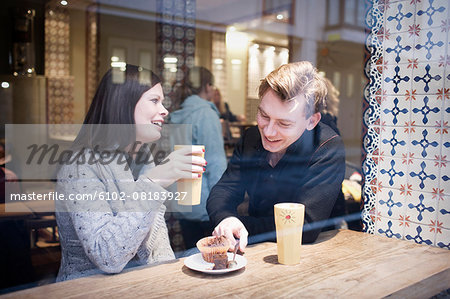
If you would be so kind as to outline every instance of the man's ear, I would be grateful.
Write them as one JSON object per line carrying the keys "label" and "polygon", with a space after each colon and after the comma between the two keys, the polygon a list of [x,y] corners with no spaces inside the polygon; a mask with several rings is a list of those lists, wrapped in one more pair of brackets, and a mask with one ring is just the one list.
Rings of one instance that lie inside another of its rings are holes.
{"label": "man's ear", "polygon": [[315,113],[311,116],[310,117],[307,121],[308,122],[306,128],[308,130],[310,130],[314,129],[317,124],[318,124],[321,119],[321,114],[322,113],[318,112],[316,113]]}

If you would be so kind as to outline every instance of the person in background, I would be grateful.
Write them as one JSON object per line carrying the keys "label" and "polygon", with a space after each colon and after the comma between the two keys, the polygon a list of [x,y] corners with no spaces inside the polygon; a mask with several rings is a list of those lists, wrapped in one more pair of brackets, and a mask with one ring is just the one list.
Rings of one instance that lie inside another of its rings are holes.
{"label": "person in background", "polygon": [[[340,101],[339,98],[340,92],[332,83],[328,78],[324,78],[326,84],[327,90],[327,95],[325,101],[325,105],[321,113],[321,122],[327,125],[333,129],[339,136],[341,135],[337,125],[337,119],[339,111],[339,105]],[[333,211],[329,218],[334,218],[344,216],[346,212],[345,199],[342,190],[340,190]],[[338,224],[339,228],[347,228],[347,222],[343,220]],[[327,229],[331,229],[335,227],[331,226],[324,228]]]}
{"label": "person in background", "polygon": [[[0,221],[0,238],[2,241],[2,246],[0,246],[0,266],[3,272],[2,278],[0,282],[0,289],[17,286],[18,285],[30,283],[35,280],[35,275],[31,259],[30,240],[30,236],[23,219],[12,219],[10,220],[4,220]],[[11,170],[6,168],[6,164],[11,160],[12,156],[6,152],[3,140],[0,140],[0,203],[10,203],[10,194],[21,194],[22,190],[17,175]]]}
{"label": "person in background", "polygon": [[[0,203],[5,203],[10,196],[10,194],[21,194],[21,187],[20,182],[16,173],[10,169],[6,167],[6,164],[10,162],[12,158],[12,154],[6,153],[6,147],[4,142],[0,139]],[[6,187],[6,182],[8,183],[8,187]]]}
{"label": "person in background", "polygon": [[220,114],[220,119],[223,120],[231,122],[244,122],[247,120],[246,119],[245,115],[236,115],[232,113],[227,102],[223,101],[223,99],[220,90],[216,88],[213,95],[212,100],[218,110],[219,110]]}
{"label": "person in background", "polygon": [[[262,80],[259,89],[260,102],[257,114],[257,126],[247,129],[237,145],[223,176],[211,191],[207,204],[208,215],[215,226],[213,235],[225,235],[231,242],[230,250],[235,246],[236,239],[240,239],[240,250],[244,251],[248,241],[248,236],[252,237],[252,241],[275,240],[274,205],[283,202],[293,202],[305,204],[305,228],[303,232],[303,243],[315,242],[322,228],[320,222],[328,219],[334,207],[345,174],[345,155],[343,142],[338,134],[328,126],[320,122],[322,109],[324,105],[327,91],[325,83],[311,63],[303,61],[283,65],[273,71]],[[248,216],[238,215],[237,208],[243,201],[247,193],[249,200]]]}
{"label": "person in background", "polygon": [[203,237],[211,235],[212,229],[206,209],[206,201],[212,188],[221,177],[226,167],[226,159],[222,134],[222,127],[219,118],[219,112],[216,107],[211,101],[215,91],[213,75],[209,70],[203,67],[193,67],[187,72],[184,84],[178,89],[177,94],[170,117],[170,123],[175,124],[188,124],[192,125],[192,145],[205,145],[205,158],[208,162],[202,181],[201,201],[200,205],[192,206],[192,211],[186,212],[181,212],[176,216],[180,222],[183,238],[187,249],[195,247],[197,241]]}
{"label": "person in background", "polygon": [[[192,155],[199,154],[190,148],[186,148],[172,152],[163,164],[155,166],[148,144],[160,138],[163,124],[168,112],[163,105],[164,96],[160,79],[152,72],[139,67],[127,64],[125,70],[111,69],[102,78],[80,131],[72,146],[74,155],[70,158],[71,163],[64,163],[58,172],[56,192],[64,195],[67,200],[56,201],[55,206],[62,252],[62,259],[57,281],[72,279],[97,273],[119,273],[126,267],[164,262],[175,258],[171,248],[164,216],[166,208],[162,196],[167,193],[165,188],[180,179],[199,177],[206,162],[203,158]],[[81,195],[89,200],[76,200],[76,195]],[[158,200],[149,199],[156,194],[160,195]]]}
{"label": "person in background", "polygon": [[321,121],[331,127],[336,133],[340,135],[340,133],[337,124],[337,119],[339,111],[339,101],[340,103],[339,97],[340,93],[328,78],[324,78],[326,84],[327,90],[326,104],[321,114]]}

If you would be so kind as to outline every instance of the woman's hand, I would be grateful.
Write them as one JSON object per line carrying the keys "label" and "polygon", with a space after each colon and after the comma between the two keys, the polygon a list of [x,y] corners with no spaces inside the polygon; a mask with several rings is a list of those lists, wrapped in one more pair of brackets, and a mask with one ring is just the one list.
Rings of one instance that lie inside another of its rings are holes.
{"label": "woman's hand", "polygon": [[174,151],[159,165],[145,172],[144,175],[154,182],[165,188],[165,187],[169,186],[179,179],[193,179],[201,177],[201,174],[205,171],[204,167],[207,164],[205,159],[200,156],[195,156],[203,154],[204,150],[199,147],[192,146],[194,147],[184,147]]}

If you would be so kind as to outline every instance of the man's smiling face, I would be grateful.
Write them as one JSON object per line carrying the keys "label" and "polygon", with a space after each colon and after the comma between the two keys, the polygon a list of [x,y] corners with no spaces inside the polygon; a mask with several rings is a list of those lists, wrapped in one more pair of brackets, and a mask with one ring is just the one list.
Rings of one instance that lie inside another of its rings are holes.
{"label": "man's smiling face", "polygon": [[289,101],[282,101],[273,90],[269,88],[262,97],[261,102],[258,108],[257,119],[258,126],[262,139],[262,144],[265,149],[270,152],[283,154],[289,146],[301,137],[305,130],[312,130],[320,120],[320,113],[316,113],[306,119],[305,110],[306,99],[300,95]]}

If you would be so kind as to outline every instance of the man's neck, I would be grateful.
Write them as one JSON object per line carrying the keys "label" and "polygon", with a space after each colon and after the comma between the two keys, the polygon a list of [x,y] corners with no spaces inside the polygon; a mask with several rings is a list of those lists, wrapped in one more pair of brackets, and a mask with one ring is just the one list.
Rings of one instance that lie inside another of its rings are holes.
{"label": "man's neck", "polygon": [[283,151],[275,153],[270,152],[268,156],[268,162],[271,167],[274,168],[282,158],[284,155],[286,151],[286,150]]}

